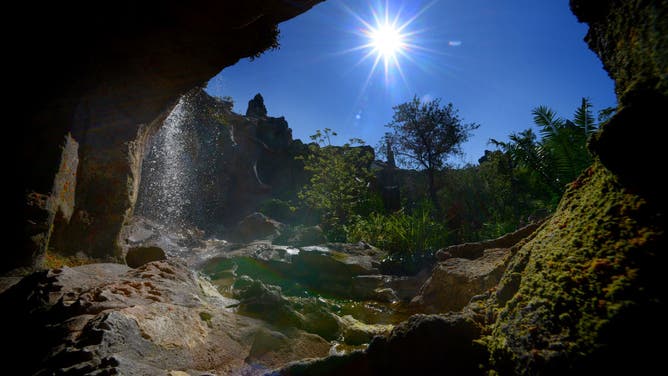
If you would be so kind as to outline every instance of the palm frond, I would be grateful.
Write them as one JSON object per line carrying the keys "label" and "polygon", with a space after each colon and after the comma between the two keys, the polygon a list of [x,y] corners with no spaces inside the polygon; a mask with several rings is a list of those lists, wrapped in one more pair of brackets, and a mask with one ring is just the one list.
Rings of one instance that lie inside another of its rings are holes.
{"label": "palm frond", "polygon": [[591,110],[592,106],[590,99],[583,96],[581,106],[576,109],[573,120],[573,123],[578,127],[584,132],[585,137],[587,137],[596,130],[596,125],[594,122],[594,117]]}

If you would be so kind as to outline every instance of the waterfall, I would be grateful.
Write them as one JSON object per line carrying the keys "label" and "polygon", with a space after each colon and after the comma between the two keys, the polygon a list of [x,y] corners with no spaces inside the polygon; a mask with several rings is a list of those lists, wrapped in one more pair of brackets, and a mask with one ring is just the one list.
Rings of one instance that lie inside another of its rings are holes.
{"label": "waterfall", "polygon": [[185,98],[181,98],[165,120],[163,125],[153,138],[143,165],[142,179],[136,213],[164,225],[174,228],[182,227],[190,223],[189,214],[191,210],[194,181],[194,172],[192,160],[192,134],[188,119],[188,108]]}

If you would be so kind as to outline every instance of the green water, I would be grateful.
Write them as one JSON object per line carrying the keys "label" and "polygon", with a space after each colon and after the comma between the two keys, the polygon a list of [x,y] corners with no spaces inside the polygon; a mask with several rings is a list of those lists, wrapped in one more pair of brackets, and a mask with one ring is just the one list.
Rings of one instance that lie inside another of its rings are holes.
{"label": "green water", "polygon": [[211,278],[211,282],[223,296],[232,298],[232,286],[238,276],[245,275],[268,284],[281,287],[282,293],[286,298],[296,303],[299,298],[317,298],[334,313],[340,316],[349,315],[364,323],[371,324],[390,324],[395,325],[405,320],[416,312],[408,308],[406,304],[399,302],[392,303],[369,300],[356,300],[324,293],[309,288],[291,279],[272,268],[268,268],[266,264],[257,260],[246,257],[230,259],[220,259],[209,263],[201,270]]}

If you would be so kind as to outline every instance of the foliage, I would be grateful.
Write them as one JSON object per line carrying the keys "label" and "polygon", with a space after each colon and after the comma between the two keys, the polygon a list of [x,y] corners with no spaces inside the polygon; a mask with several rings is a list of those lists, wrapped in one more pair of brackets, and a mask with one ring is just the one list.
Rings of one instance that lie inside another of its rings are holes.
{"label": "foliage", "polygon": [[443,183],[438,193],[443,206],[446,226],[451,232],[452,240],[457,243],[495,238],[518,228],[535,218],[541,218],[553,209],[550,192],[531,176],[526,174],[524,170],[515,168],[512,160],[508,154],[501,151],[486,151],[485,156],[480,159],[478,165],[468,165],[460,168],[443,171],[441,179]]}
{"label": "foliage", "polygon": [[[541,139],[537,140],[535,133],[529,129],[517,134],[511,134],[509,142],[499,142],[491,139],[491,142],[510,155],[518,169],[527,169],[532,173],[558,198],[566,188],[566,184],[572,181],[588,166],[593,162],[586,146],[588,138],[598,127],[591,112],[591,103],[587,98],[583,98],[581,106],[576,109],[573,120],[565,120],[557,116],[556,112],[545,106],[539,106],[532,111],[535,123],[539,128]],[[611,114],[607,112],[602,115],[604,119]]]}
{"label": "foliage", "polygon": [[[497,237],[544,216],[554,210],[568,182],[572,181],[593,161],[586,147],[587,138],[598,128],[591,111],[591,103],[585,97],[571,120],[560,119],[549,107],[541,106],[533,110],[534,120],[539,130],[538,134],[530,129],[510,135],[507,142],[489,141],[500,149],[487,152],[479,161],[479,165],[446,170],[441,173],[441,188],[438,193],[445,215],[446,224],[456,242],[474,241]],[[606,119],[613,114],[611,110],[604,110],[598,117]]]}
{"label": "foliage", "polygon": [[259,28],[256,36],[257,44],[255,45],[252,53],[249,57],[250,61],[252,61],[261,56],[264,52],[269,51],[274,51],[280,49],[279,35],[280,37],[280,30],[278,26],[274,25],[268,24],[263,27]]}
{"label": "foliage", "polygon": [[346,227],[347,241],[351,242],[364,241],[374,245],[392,254],[403,254],[407,255],[432,251],[447,245],[449,237],[448,232],[443,224],[434,220],[432,216],[432,208],[428,203],[424,203],[411,213],[407,213],[404,209],[388,215],[373,213],[366,218],[359,217],[354,223]]}
{"label": "foliage", "polygon": [[[647,344],[640,352],[630,348],[629,343],[642,344],[644,335],[664,323],[665,309],[656,304],[665,294],[664,286],[648,275],[661,276],[666,258],[663,246],[663,225],[652,218],[661,210],[652,206],[642,197],[623,187],[615,176],[597,161],[569,186],[553,217],[511,258],[495,296],[498,302],[491,301],[487,312],[494,313],[483,342],[491,353],[492,365],[504,374],[540,374],[542,370],[564,369],[564,373],[581,374],[600,367],[616,353],[627,357],[630,350],[638,357],[648,356],[645,351],[655,345]],[[595,359],[594,364],[582,364],[587,359]]]}
{"label": "foliage", "polygon": [[478,125],[473,123],[467,124],[463,123],[452,103],[442,106],[439,99],[423,102],[416,95],[412,100],[394,107],[393,121],[385,126],[393,131],[386,134],[379,148],[379,154],[384,154],[385,145],[391,145],[392,151],[402,165],[411,168],[422,168],[427,174],[430,197],[435,207],[440,210],[436,192],[434,180],[436,172],[444,166],[447,158],[451,155],[461,153],[460,145],[468,139],[472,130],[476,129]]}
{"label": "foliage", "polygon": [[311,174],[309,183],[301,189],[298,195],[305,205],[322,213],[321,222],[328,238],[333,241],[346,239],[343,226],[349,223],[357,209],[361,207],[368,198],[371,176],[369,166],[373,158],[372,153],[362,147],[363,141],[354,138],[339,148],[331,145],[331,138],[337,134],[327,127],[322,133],[319,129],[311,138],[315,143],[309,144],[309,154],[304,157],[297,157],[303,160],[305,170]]}

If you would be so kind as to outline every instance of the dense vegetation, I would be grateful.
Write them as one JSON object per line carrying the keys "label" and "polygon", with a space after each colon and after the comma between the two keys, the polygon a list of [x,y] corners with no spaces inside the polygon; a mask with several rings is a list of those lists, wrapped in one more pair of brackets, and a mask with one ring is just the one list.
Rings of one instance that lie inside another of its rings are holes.
{"label": "dense vegetation", "polygon": [[[453,167],[447,164],[448,157],[459,152],[460,146],[479,125],[463,123],[452,104],[441,106],[439,100],[425,102],[415,99],[395,107],[395,118],[388,126],[393,131],[387,134],[377,149],[377,154],[385,157],[387,162],[373,162],[373,151],[360,140],[352,140],[340,147],[332,146],[332,138],[337,134],[328,128],[310,137],[314,141],[309,147],[309,154],[301,157],[306,171],[310,173],[310,182],[302,188],[294,202],[271,201],[262,206],[266,214],[294,224],[305,223],[294,213],[303,212],[316,213],[329,241],[365,241],[388,251],[399,258],[415,259],[416,255],[432,254],[436,249],[455,243],[497,237],[532,221],[546,216],[554,210],[565,189],[592,161],[586,146],[588,137],[612,114],[609,109],[601,111],[597,124],[592,114],[590,101],[584,98],[571,119],[563,119],[545,105],[532,110],[537,133],[530,129],[509,135],[507,141],[489,140],[493,150],[488,150],[476,165]],[[378,177],[382,169],[392,173],[400,189],[401,204],[398,210],[384,201]],[[395,167],[395,155],[400,168]]]}

